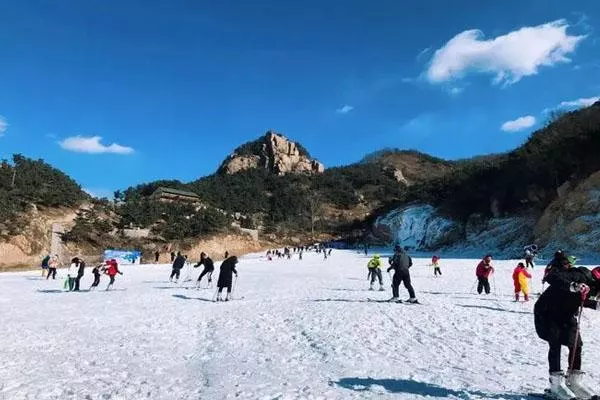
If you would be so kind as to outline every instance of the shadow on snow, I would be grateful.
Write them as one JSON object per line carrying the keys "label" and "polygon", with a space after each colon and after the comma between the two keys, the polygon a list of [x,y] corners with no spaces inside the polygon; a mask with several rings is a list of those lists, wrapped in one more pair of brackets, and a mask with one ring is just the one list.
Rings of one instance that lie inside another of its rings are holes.
{"label": "shadow on snow", "polygon": [[185,300],[195,300],[209,302],[213,302],[212,300],[203,298],[193,297],[189,297],[184,295],[178,294],[173,294],[172,297]]}
{"label": "shadow on snow", "polygon": [[465,308],[473,308],[484,309],[488,310],[505,312],[519,314],[524,314],[531,315],[534,313],[530,312],[511,310],[505,309],[487,306],[481,305],[469,305],[457,304],[457,306]]}
{"label": "shadow on snow", "polygon": [[454,390],[423,382],[399,379],[384,379],[362,378],[343,378],[336,382],[330,382],[331,385],[336,385],[346,389],[362,392],[370,391],[371,386],[380,386],[389,392],[394,393],[402,393],[426,396],[437,398],[449,398],[470,399],[474,396],[487,399],[502,399],[511,400],[534,399],[530,396],[521,394],[496,394],[470,390]]}

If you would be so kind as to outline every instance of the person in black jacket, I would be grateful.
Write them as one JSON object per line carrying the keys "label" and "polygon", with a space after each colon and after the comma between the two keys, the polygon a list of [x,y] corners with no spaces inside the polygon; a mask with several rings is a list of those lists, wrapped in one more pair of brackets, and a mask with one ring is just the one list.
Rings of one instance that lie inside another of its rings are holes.
{"label": "person in black jacket", "polygon": [[[539,337],[549,343],[548,357],[550,378],[550,392],[558,399],[568,399],[573,398],[590,399],[595,394],[582,383],[581,361],[582,349],[582,342],[576,317],[583,307],[598,309],[599,302],[591,299],[598,294],[600,287],[600,267],[596,267],[591,271],[585,267],[571,268],[567,257],[563,255],[561,259],[561,266],[554,264],[544,279],[549,285],[548,289],[540,296],[534,307],[535,328]],[[569,360],[568,373],[566,379],[561,369],[561,345],[569,347]]]}
{"label": "person in black jacket", "polygon": [[218,288],[217,301],[221,301],[223,300],[221,296],[222,291],[226,286],[227,290],[227,295],[224,301],[228,301],[232,290],[232,274],[235,274],[236,279],[238,275],[235,267],[238,262],[237,256],[231,256],[222,262],[220,268],[220,272],[217,284]]}
{"label": "person in black jacket", "polygon": [[207,256],[203,251],[200,256],[200,261],[193,267],[196,268],[200,266],[200,265],[204,265],[204,268],[202,272],[199,276],[197,280],[197,287],[200,288],[200,283],[203,277],[208,274],[208,283],[210,284],[212,281],[212,274],[214,270],[214,264],[211,258]]}
{"label": "person in black jacket", "polygon": [[174,276],[175,278],[175,282],[177,282],[180,276],[181,269],[185,266],[185,264],[186,260],[184,256],[183,257],[179,251],[177,255],[174,260],[172,266],[172,272],[170,276],[170,281],[173,281]]}
{"label": "person in black jacket", "polygon": [[89,290],[91,291],[96,289],[100,282],[100,280],[101,274],[104,268],[104,264],[99,264],[92,269],[92,273],[94,277],[94,280]]}
{"label": "person in black jacket", "polygon": [[75,284],[74,291],[80,291],[80,283],[81,279],[84,275],[85,265],[85,263],[83,259],[79,259],[78,270],[77,275],[75,280]]}
{"label": "person in black jacket", "polygon": [[389,301],[399,301],[399,286],[403,281],[405,288],[408,290],[410,298],[406,302],[414,303],[418,303],[411,282],[409,269],[412,265],[412,258],[405,253],[401,246],[396,245],[394,249],[394,255],[389,260],[390,266],[387,271],[389,273],[391,269],[395,270],[392,281],[392,290],[393,296]]}

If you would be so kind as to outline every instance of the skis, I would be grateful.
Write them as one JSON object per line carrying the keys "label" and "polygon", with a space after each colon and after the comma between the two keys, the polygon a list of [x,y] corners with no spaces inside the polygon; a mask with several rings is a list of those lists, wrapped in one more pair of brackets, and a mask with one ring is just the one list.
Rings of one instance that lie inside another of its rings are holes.
{"label": "skis", "polygon": [[402,304],[416,304],[421,305],[422,303],[418,302],[420,301],[412,302],[400,300],[394,301],[377,299],[369,298],[367,298],[368,303],[369,302],[382,303],[390,303],[395,304],[393,303]]}
{"label": "skis", "polygon": [[223,303],[235,301],[241,300],[245,299],[245,296],[241,296],[243,297],[235,298],[231,298],[228,300],[213,300],[213,302],[218,303]]}

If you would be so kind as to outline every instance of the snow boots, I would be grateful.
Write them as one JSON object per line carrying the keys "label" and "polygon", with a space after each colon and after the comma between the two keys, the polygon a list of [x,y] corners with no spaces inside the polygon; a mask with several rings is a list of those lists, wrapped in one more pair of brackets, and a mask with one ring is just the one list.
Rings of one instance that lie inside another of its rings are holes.
{"label": "snow boots", "polygon": [[411,303],[415,304],[419,302],[418,301],[416,298],[410,298],[406,300],[407,303]]}
{"label": "snow boots", "polygon": [[401,300],[397,297],[393,297],[388,300],[390,302],[398,302]]}
{"label": "snow boots", "polygon": [[566,380],[566,384],[569,389],[573,392],[578,399],[586,400],[590,399],[597,398],[592,390],[583,383],[582,380],[584,373],[578,370],[571,370]]}
{"label": "snow boots", "polygon": [[369,289],[371,291],[375,290],[374,289],[373,285],[371,282]]}
{"label": "snow boots", "polygon": [[553,398],[557,400],[569,400],[576,399],[577,395],[566,385],[566,381],[562,371],[558,371],[556,372],[552,372],[549,379],[550,383],[550,388],[548,394]]}
{"label": "snow boots", "polygon": [[385,289],[383,285],[381,283],[379,290],[380,291],[385,291]]}
{"label": "snow boots", "polygon": [[[515,302],[518,302],[520,298],[520,293],[515,293]],[[529,301],[529,297],[528,294],[524,294],[524,300],[525,302]]]}

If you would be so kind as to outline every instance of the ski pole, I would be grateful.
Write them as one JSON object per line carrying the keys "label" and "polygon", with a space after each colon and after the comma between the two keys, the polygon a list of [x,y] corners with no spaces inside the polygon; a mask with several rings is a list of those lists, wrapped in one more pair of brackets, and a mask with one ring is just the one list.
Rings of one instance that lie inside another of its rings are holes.
{"label": "ski pole", "polygon": [[231,294],[232,298],[233,298],[235,291],[238,277],[236,273],[233,285]]}
{"label": "ski pole", "polygon": [[214,302],[216,300],[218,293],[219,288],[217,286],[217,290],[216,288],[214,295],[212,297],[212,301]]}
{"label": "ski pole", "polygon": [[469,294],[472,294],[478,281],[478,280],[476,277],[475,280],[469,292]]}
{"label": "ski pole", "polygon": [[577,350],[580,332],[580,323],[585,299],[586,298],[582,297],[582,301],[580,306],[579,309],[579,313],[577,321],[576,334],[574,341],[574,344],[567,375],[567,376],[571,374],[573,370],[573,366]]}

